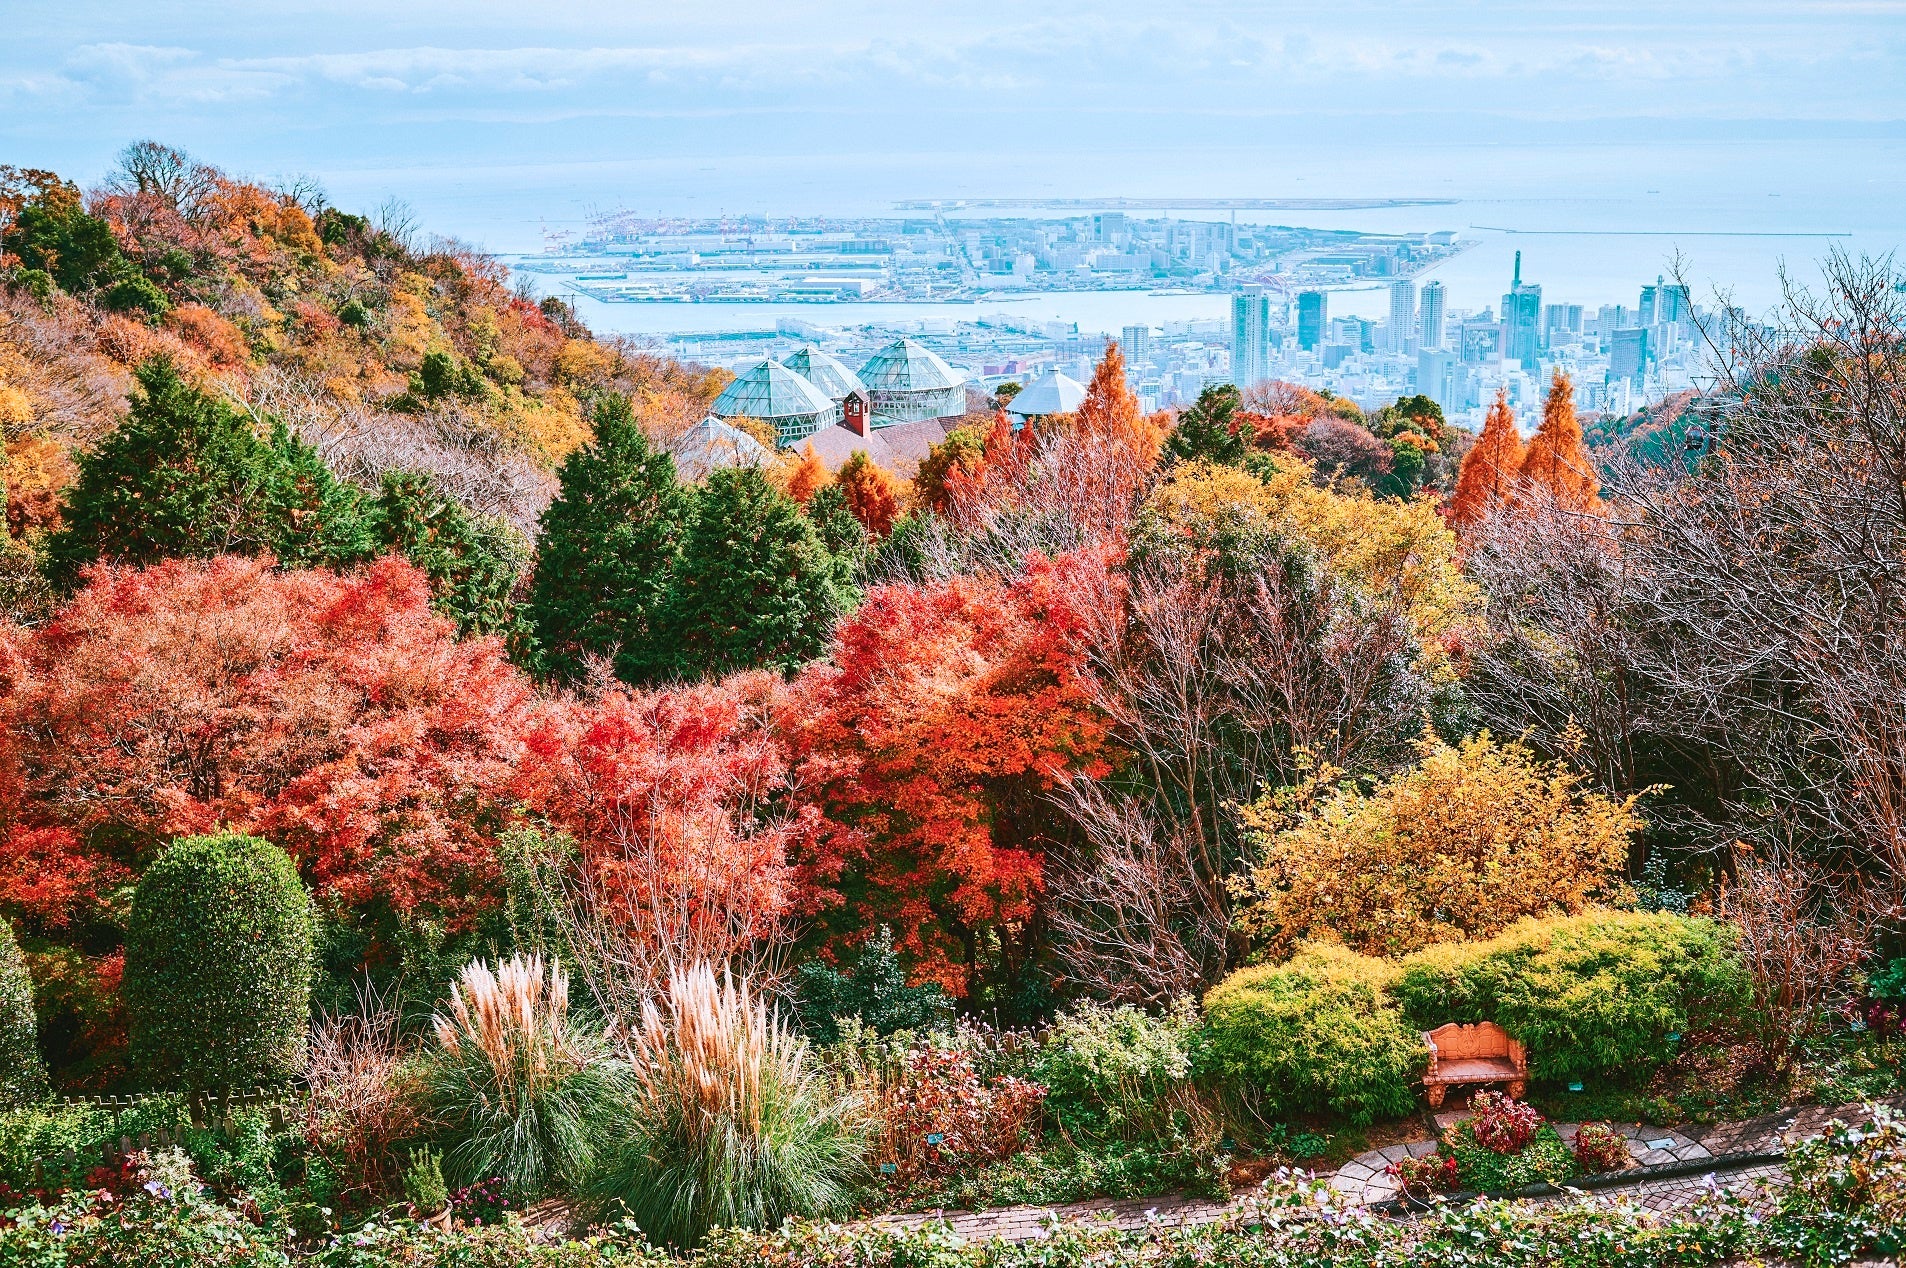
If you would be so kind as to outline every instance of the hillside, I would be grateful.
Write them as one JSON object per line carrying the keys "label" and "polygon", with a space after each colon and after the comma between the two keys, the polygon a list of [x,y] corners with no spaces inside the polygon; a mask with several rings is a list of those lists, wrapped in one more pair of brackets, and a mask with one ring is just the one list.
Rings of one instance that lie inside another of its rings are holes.
{"label": "hillside", "polygon": [[16,285],[0,298],[0,419],[7,447],[8,523],[14,535],[49,526],[76,450],[94,444],[124,417],[132,367],[155,353],[170,354],[188,378],[236,402],[262,426],[276,418],[314,447],[337,474],[370,489],[389,468],[425,472],[462,505],[528,532],[555,491],[554,467],[588,438],[586,401],[604,390],[630,394],[646,427],[668,436],[700,417],[721,378],[657,357],[625,340],[596,338],[561,301],[512,290],[499,263],[454,239],[422,237],[406,213],[390,203],[372,219],[333,206],[314,184],[277,189],[240,179],[156,142],[130,145],[101,186],[84,191],[55,173],[0,166],[0,270],[16,270]]}

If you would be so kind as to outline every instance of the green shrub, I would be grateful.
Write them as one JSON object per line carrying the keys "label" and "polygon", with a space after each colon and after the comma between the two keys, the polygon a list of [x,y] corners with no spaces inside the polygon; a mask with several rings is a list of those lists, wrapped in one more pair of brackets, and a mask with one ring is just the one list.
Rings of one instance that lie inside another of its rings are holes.
{"label": "green shrub", "polygon": [[859,950],[852,967],[846,974],[826,963],[811,961],[800,965],[796,972],[795,1008],[804,1032],[821,1045],[840,1041],[843,1021],[857,1018],[863,1029],[878,1035],[938,1030],[948,1025],[953,1003],[943,988],[932,982],[910,985],[893,943],[891,929],[885,926]]}
{"label": "green shrub", "polygon": [[443,1210],[448,1205],[449,1192],[441,1170],[441,1155],[432,1148],[412,1149],[402,1182],[405,1199],[422,1215],[432,1215]]}
{"label": "green shrub", "polygon": [[715,1227],[774,1228],[790,1217],[836,1217],[851,1211],[855,1186],[863,1178],[865,1134],[859,1097],[839,1091],[810,1058],[807,1048],[747,985],[702,964],[672,974],[668,990],[629,1037],[640,1085],[621,1140],[590,1187],[598,1207],[608,1219],[627,1213],[653,1241],[687,1250]]}
{"label": "green shrub", "polygon": [[170,303],[163,291],[145,275],[135,273],[121,278],[106,290],[100,300],[101,307],[116,312],[138,312],[160,317],[170,309]]}
{"label": "green shrub", "polygon": [[1155,1129],[1187,1090],[1199,1021],[1192,1001],[1186,999],[1164,1016],[1155,1017],[1131,1006],[1111,1007],[1087,1001],[1059,1014],[1045,1034],[1032,1077],[1047,1089],[1046,1110],[1064,1131],[1092,1136],[1109,1134],[1127,1136]]}
{"label": "green shrub", "polygon": [[134,894],[126,941],[124,989],[134,1067],[150,1084],[198,1090],[276,1084],[296,1075],[303,1062],[313,961],[311,912],[308,897],[288,856],[270,842],[237,834],[179,839],[145,871]]}
{"label": "green shrub", "polygon": [[1415,1029],[1431,1029],[1447,1022],[1494,1021],[1527,1046],[1533,1077],[1544,1080],[1640,1080],[1673,1054],[1669,1034],[1690,1032],[1703,1016],[1737,1006],[1744,997],[1744,981],[1727,926],[1668,913],[1605,912],[1524,922],[1490,940],[1432,946],[1402,960],[1389,992]]}
{"label": "green shrub", "polygon": [[604,1037],[585,1028],[568,1015],[567,976],[537,956],[517,956],[494,969],[472,961],[455,984],[445,1013],[433,1019],[437,1043],[425,1076],[427,1096],[446,1137],[445,1173],[454,1184],[469,1184],[500,1176],[516,1194],[531,1196],[580,1183],[595,1164],[602,1134],[622,1116],[630,1085],[627,1066],[610,1055]]}
{"label": "green shrub", "polygon": [[21,951],[9,925],[0,919],[0,1108],[29,1103],[46,1092],[46,1071],[37,1044],[37,1028],[31,979]]}
{"label": "green shrub", "polygon": [[1514,1153],[1499,1153],[1477,1143],[1464,1129],[1469,1125],[1465,1123],[1451,1131],[1443,1146],[1456,1159],[1458,1180],[1462,1188],[1480,1192],[1501,1193],[1539,1183],[1559,1184],[1578,1171],[1572,1151],[1551,1124],[1543,1124],[1528,1143]]}
{"label": "green shrub", "polygon": [[1391,969],[1382,962],[1330,945],[1310,944],[1284,965],[1251,967],[1233,974],[1205,996],[1208,1060],[1214,1074],[1255,1084],[1271,1110],[1281,1112],[1334,1111],[1359,1124],[1410,1112],[1414,1102],[1414,1085],[1428,1059],[1423,1043],[1383,993]]}

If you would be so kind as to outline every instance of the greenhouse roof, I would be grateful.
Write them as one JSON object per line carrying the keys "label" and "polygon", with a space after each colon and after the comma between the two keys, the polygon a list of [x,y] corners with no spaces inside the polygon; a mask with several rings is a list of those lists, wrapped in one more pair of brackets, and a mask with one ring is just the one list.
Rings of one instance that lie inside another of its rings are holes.
{"label": "greenhouse roof", "polygon": [[1008,413],[1022,417],[1040,417],[1077,411],[1087,393],[1087,387],[1076,380],[1056,370],[1049,370],[1034,379],[1007,404],[1006,409]]}
{"label": "greenhouse roof", "polygon": [[805,345],[782,359],[783,364],[806,379],[834,402],[842,401],[850,391],[866,392],[866,387],[859,377],[838,359],[813,345]]}
{"label": "greenhouse roof", "polygon": [[859,376],[871,391],[924,391],[948,389],[963,384],[966,378],[928,348],[911,339],[903,337],[881,349],[860,369]]}
{"label": "greenhouse roof", "polygon": [[725,388],[712,405],[711,413],[722,418],[747,417],[768,420],[785,417],[824,414],[834,411],[835,401],[801,375],[772,359],[764,359],[761,363],[746,371]]}

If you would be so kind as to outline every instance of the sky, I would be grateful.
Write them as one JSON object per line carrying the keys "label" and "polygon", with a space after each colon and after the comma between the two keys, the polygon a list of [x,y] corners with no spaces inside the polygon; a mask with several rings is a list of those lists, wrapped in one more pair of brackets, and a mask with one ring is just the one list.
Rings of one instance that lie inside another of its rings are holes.
{"label": "sky", "polygon": [[561,3],[326,0],[299,4],[0,0],[0,162],[53,168],[86,184],[103,176],[124,143],[152,136],[243,176],[316,176],[339,204],[367,209],[391,194],[406,198],[430,227],[504,250],[527,247],[542,228],[620,206],[648,212],[868,212],[899,198],[1052,195],[1415,197],[1620,203],[1649,193],[1727,203],[1729,217],[1811,231],[1897,223],[1906,170],[1906,3],[1731,0],[1430,4],[1325,0],[1304,4],[884,0]]}

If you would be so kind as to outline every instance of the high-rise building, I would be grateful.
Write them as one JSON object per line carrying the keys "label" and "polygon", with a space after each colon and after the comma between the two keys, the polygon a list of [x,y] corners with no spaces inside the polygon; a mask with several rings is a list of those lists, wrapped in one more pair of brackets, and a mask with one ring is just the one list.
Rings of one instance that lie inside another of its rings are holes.
{"label": "high-rise building", "polygon": [[1271,299],[1261,286],[1246,286],[1232,298],[1232,381],[1241,388],[1247,388],[1271,377]]}
{"label": "high-rise building", "polygon": [[1448,413],[1460,407],[1456,399],[1455,373],[1457,368],[1454,356],[1447,352],[1426,347],[1419,352],[1416,385],[1417,393],[1431,398]]}
{"label": "high-rise building", "polygon": [[1388,334],[1388,344],[1391,351],[1399,353],[1407,351],[1409,343],[1415,333],[1416,288],[1414,282],[1406,279],[1392,283],[1389,289],[1390,307]]}
{"label": "high-rise building", "polygon": [[1297,334],[1299,349],[1309,351],[1316,349],[1322,341],[1327,323],[1327,293],[1320,291],[1303,291],[1298,296]]}
{"label": "high-rise building", "polygon": [[1442,347],[1444,335],[1445,294],[1442,282],[1433,280],[1423,288],[1420,297],[1419,344],[1422,349],[1438,349]]}
{"label": "high-rise building", "polygon": [[1521,363],[1526,367],[1537,360],[1541,346],[1541,287],[1537,285],[1524,283],[1521,278],[1521,254],[1518,250],[1515,255],[1514,275],[1511,290],[1503,296],[1503,322],[1505,330],[1504,355]]}
{"label": "high-rise building", "polygon": [[1128,325],[1123,328],[1120,341],[1121,351],[1129,374],[1135,374],[1138,368],[1149,363],[1151,356],[1151,331],[1148,325]]}
{"label": "high-rise building", "polygon": [[1642,388],[1650,358],[1649,330],[1645,327],[1615,329],[1609,351],[1606,379],[1608,383],[1627,383],[1636,388]]}

